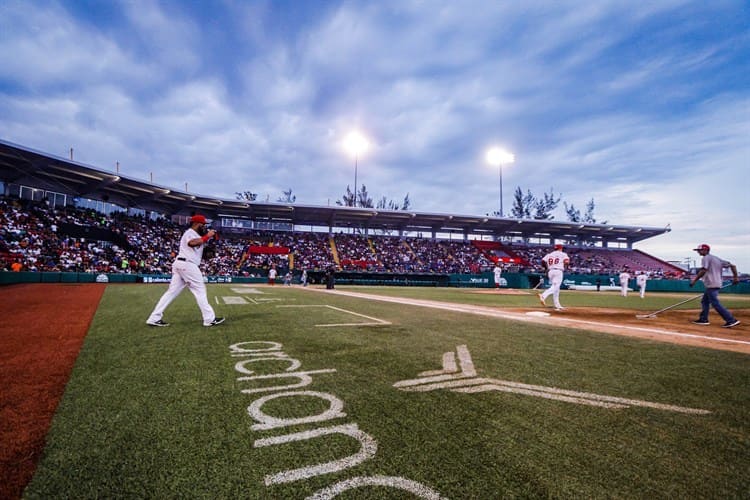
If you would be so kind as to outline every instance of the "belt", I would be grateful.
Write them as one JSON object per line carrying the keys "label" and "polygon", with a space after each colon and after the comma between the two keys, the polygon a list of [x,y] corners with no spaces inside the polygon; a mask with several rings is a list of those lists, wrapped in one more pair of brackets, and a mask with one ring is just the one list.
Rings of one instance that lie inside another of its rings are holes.
{"label": "belt", "polygon": [[177,259],[175,260],[182,261],[187,261],[187,259],[183,257],[177,257]]}

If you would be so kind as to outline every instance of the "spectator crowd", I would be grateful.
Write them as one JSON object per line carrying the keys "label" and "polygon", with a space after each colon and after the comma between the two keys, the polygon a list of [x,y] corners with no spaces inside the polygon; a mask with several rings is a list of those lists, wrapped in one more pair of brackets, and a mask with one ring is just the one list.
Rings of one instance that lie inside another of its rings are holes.
{"label": "spectator crowd", "polygon": [[[273,264],[283,274],[290,270],[331,270],[389,273],[476,273],[490,270],[499,256],[511,257],[517,269],[526,272],[542,272],[541,257],[549,250],[549,246],[517,245],[505,246],[502,252],[493,254],[468,241],[446,240],[418,237],[370,236],[342,232],[331,234],[308,232],[255,231],[239,233],[229,231],[216,241],[214,257],[202,263],[207,275],[229,275],[254,276],[264,274]],[[152,219],[118,212],[106,216],[98,212],[70,207],[52,207],[47,204],[14,198],[0,198],[0,269],[7,271],[169,274],[183,228],[164,218]],[[624,267],[649,273],[653,277],[674,277],[675,267],[637,251],[589,248],[565,248],[571,259],[570,272],[584,274],[617,274]],[[99,238],[80,236],[95,230]]]}

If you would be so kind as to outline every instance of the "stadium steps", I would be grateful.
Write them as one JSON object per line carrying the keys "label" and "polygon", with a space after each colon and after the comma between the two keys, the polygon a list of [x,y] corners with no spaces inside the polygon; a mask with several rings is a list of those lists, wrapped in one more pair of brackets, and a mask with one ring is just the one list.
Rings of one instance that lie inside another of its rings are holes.
{"label": "stadium steps", "polygon": [[339,256],[333,236],[329,237],[329,243],[331,251],[333,258],[338,270],[341,272],[342,268]]}

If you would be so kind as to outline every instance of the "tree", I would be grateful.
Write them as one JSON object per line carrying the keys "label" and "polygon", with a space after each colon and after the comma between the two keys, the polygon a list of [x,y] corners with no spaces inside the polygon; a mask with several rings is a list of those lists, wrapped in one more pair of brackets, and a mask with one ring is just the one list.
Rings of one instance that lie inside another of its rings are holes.
{"label": "tree", "polygon": [[[583,218],[583,222],[594,224],[596,224],[597,222],[594,216],[595,203],[593,198],[586,204],[586,212]],[[607,224],[607,220],[598,222],[600,224]]]}
{"label": "tree", "polygon": [[409,194],[408,192],[405,196],[401,206],[401,210],[408,210],[411,206],[410,197],[409,199]]}
{"label": "tree", "polygon": [[409,194],[407,193],[401,205],[393,200],[388,200],[386,196],[383,196],[377,203],[375,208],[379,209],[392,210],[408,210],[410,206]]}
{"label": "tree", "polygon": [[342,198],[342,200],[337,200],[335,203],[340,206],[352,207],[355,206],[355,197],[354,192],[353,194],[349,185],[346,186],[346,192]]}
{"label": "tree", "polygon": [[581,222],[581,214],[580,210],[576,209],[572,203],[569,207],[565,201],[564,203],[565,210],[568,218],[568,221],[573,222]]}
{"label": "tree", "polygon": [[535,211],[534,215],[534,219],[541,220],[549,220],[554,219],[554,215],[552,215],[552,211],[557,207],[561,199],[561,196],[555,197],[553,190],[551,187],[549,193],[544,193],[543,198],[537,199],[534,203],[534,207]]}
{"label": "tree", "polygon": [[[351,190],[348,184],[346,188],[346,192],[343,197],[334,203],[339,206],[370,208],[375,208],[375,204],[369,194],[364,183],[356,194],[356,201],[355,195]],[[384,196],[378,200],[376,208],[392,210],[408,210],[411,206],[408,192],[400,205],[396,202]]]}
{"label": "tree", "polygon": [[357,194],[357,206],[364,208],[374,208],[373,200],[369,196],[366,186],[363,184],[360,190]]}
{"label": "tree", "polygon": [[235,193],[236,197],[236,199],[246,201],[255,201],[257,198],[257,193],[253,193],[249,191],[245,191],[243,192],[237,192]]}
{"label": "tree", "polygon": [[289,190],[282,191],[282,196],[277,199],[278,202],[285,203],[294,203],[296,200],[296,196],[292,194],[292,188],[287,189]]}
{"label": "tree", "polygon": [[[520,187],[517,187],[514,193],[514,199],[511,214],[514,217],[524,219],[531,219],[531,211],[534,206],[535,198],[529,189],[525,196]],[[499,212],[494,212],[493,215],[499,215]]]}

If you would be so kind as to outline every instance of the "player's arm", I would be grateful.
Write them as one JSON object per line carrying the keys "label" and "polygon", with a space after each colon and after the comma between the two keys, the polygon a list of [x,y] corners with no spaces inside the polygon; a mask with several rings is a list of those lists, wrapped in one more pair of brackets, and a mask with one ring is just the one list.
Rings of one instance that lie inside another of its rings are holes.
{"label": "player's arm", "polygon": [[733,275],[733,284],[737,284],[739,281],[737,269],[735,265],[731,263],[727,262],[727,267],[732,271]]}
{"label": "player's arm", "polygon": [[691,279],[689,287],[690,286],[691,287],[700,279],[706,274],[707,270],[706,268],[701,268],[693,279]]}
{"label": "player's arm", "polygon": [[188,241],[188,246],[193,247],[197,247],[202,245],[209,241],[216,234],[216,230],[210,229],[204,236],[200,237],[194,238]]}

